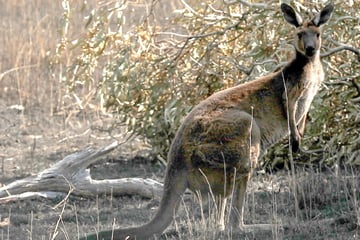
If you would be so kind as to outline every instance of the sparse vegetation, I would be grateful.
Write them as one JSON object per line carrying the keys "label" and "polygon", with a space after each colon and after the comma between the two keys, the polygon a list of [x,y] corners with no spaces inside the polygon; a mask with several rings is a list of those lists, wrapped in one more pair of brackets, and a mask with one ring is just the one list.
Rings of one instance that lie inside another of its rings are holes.
{"label": "sparse vegetation", "polygon": [[[13,179],[42,170],[65,154],[104,141],[98,137],[119,136],[117,121],[127,128],[121,135],[131,134],[146,138],[156,155],[164,159],[167,149],[182,118],[195,104],[214,92],[270,72],[282,65],[288,57],[290,46],[289,26],[283,23],[277,2],[248,6],[237,1],[201,1],[149,1],[147,7],[135,1],[75,1],[15,0],[3,2],[0,11],[3,17],[0,38],[1,43],[0,80],[0,145],[2,165],[0,183],[7,184]],[[359,239],[360,214],[359,173],[360,156],[359,119],[360,75],[359,54],[345,50],[323,57],[327,77],[311,109],[303,144],[312,154],[294,156],[295,160],[305,164],[297,169],[298,198],[300,214],[296,220],[292,186],[287,172],[277,172],[272,175],[254,176],[247,200],[248,222],[279,222],[279,228],[270,233],[219,232],[214,225],[213,208],[202,214],[196,201],[184,200],[186,204],[176,222],[169,230],[167,239],[252,239]],[[99,196],[96,201],[68,197],[65,205],[52,210],[56,203],[46,200],[39,200],[0,204],[0,239],[50,239],[59,220],[58,235],[55,239],[75,239],[87,232],[111,227],[115,217],[118,225],[136,225],[147,220],[158,203],[149,206],[147,200],[131,197]],[[344,44],[358,50],[360,41],[360,1],[334,1],[336,11],[331,21],[324,29],[324,54]],[[110,160],[103,166],[97,166],[93,173],[99,177],[138,176],[162,178],[163,168],[150,162],[135,162],[133,167],[122,171],[123,161]],[[287,141],[274,147],[264,162],[270,171],[288,160]],[[304,12],[325,5],[299,1],[296,5]],[[285,223],[290,226],[285,229],[280,228]]]}

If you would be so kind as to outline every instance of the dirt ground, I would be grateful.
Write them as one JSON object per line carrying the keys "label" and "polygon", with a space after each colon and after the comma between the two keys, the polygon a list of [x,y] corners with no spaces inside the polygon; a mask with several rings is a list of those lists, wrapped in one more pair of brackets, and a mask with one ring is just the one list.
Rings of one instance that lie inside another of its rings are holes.
{"label": "dirt ground", "polygon": [[[238,230],[217,231],[215,226],[210,204],[204,204],[203,210],[205,217],[204,222],[200,205],[194,195],[186,194],[175,222],[166,231],[160,239],[358,239],[360,233],[359,222],[359,174],[348,169],[343,176],[336,176],[333,171],[318,173],[311,171],[299,171],[297,179],[300,189],[297,198],[299,202],[299,211],[296,215],[294,195],[291,190],[291,179],[288,171],[284,170],[272,174],[256,172],[250,184],[247,198],[246,223],[277,223],[271,232],[264,231],[245,233]],[[1,167],[0,184],[5,185],[17,179],[25,177],[43,170],[69,154],[83,149],[88,146],[96,148],[107,145],[115,140],[102,130],[111,125],[111,118],[100,114],[79,112],[68,118],[60,114],[50,117],[40,108],[25,109],[21,110],[18,106],[8,106],[0,103],[0,152]],[[144,199],[138,196],[95,196],[91,198],[83,198],[71,196],[65,204],[59,204],[62,199],[51,200],[45,199],[21,200],[0,205],[0,239],[22,240],[27,239],[77,239],[86,233],[117,226],[132,226],[147,222],[156,211],[160,201],[151,199]],[[91,173],[94,178],[149,177],[161,182],[166,168],[161,163],[149,161],[149,149],[141,140],[133,140],[102,159],[91,167]],[[113,131],[113,135],[120,139],[123,134],[120,129]]]}

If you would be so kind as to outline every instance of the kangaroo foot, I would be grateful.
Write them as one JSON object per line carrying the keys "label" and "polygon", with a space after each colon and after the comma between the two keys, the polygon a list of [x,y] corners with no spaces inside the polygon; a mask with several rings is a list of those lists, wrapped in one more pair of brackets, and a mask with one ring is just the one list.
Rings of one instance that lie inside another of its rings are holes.
{"label": "kangaroo foot", "polygon": [[240,227],[241,231],[247,232],[262,231],[272,231],[280,227],[280,225],[276,224],[241,224]]}

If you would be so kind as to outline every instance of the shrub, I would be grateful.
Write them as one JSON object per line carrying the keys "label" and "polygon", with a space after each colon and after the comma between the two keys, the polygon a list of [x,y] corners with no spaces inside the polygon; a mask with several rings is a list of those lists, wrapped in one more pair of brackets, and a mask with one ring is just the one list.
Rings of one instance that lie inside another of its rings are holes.
{"label": "shrub", "polygon": [[[133,135],[139,135],[145,137],[153,147],[153,151],[161,158],[165,158],[170,144],[183,117],[198,103],[215,92],[266,74],[282,66],[292,52],[292,28],[284,22],[277,3],[259,4],[247,4],[242,1],[185,2],[170,20],[159,23],[156,17],[159,12],[147,15],[141,23],[130,27],[125,24],[129,6],[126,1],[111,1],[90,10],[83,34],[73,39],[68,39],[71,28],[71,7],[65,8],[63,38],[57,50],[57,59],[61,59],[61,54],[65,51],[71,51],[73,56],[65,74],[68,87],[71,91],[83,94],[79,98],[91,96],[108,110],[116,112],[119,119]],[[343,159],[348,162],[360,162],[360,143],[358,123],[360,118],[358,100],[359,90],[353,85],[359,82],[359,55],[349,51],[332,53],[323,58],[328,76],[312,107],[303,144],[314,149],[322,148],[324,152],[312,160],[318,161],[324,159],[327,164]],[[336,5],[333,18],[324,31],[324,48],[327,52],[344,43],[358,48],[358,42],[360,20],[356,17],[360,8],[360,3],[340,3]],[[287,148],[282,144],[274,148],[271,155],[285,156]],[[314,8],[314,4],[296,4],[304,12]],[[282,162],[285,158],[277,158],[271,164]],[[154,12],[157,6],[154,2],[149,8]],[[171,4],[176,1],[167,1],[160,4]],[[69,2],[64,0],[64,6],[69,6]]]}

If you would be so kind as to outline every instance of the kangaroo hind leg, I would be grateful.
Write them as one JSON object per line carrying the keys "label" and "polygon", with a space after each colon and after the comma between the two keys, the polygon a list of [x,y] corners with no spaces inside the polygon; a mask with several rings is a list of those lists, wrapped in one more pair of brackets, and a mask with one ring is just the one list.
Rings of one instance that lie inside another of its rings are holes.
{"label": "kangaroo hind leg", "polygon": [[251,176],[253,170],[256,166],[260,155],[260,129],[256,123],[252,120],[249,128],[249,132],[251,133],[248,137],[248,144],[244,145],[245,150],[243,152],[244,157],[248,161],[247,163],[243,162],[244,168],[233,169],[234,181],[235,182],[231,201],[230,222],[233,228],[239,228],[245,230],[262,229],[269,230],[273,227],[269,224],[257,224],[245,225],[244,220],[244,212],[247,184]]}

